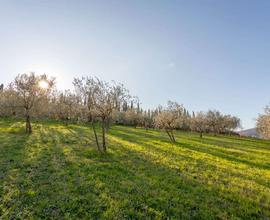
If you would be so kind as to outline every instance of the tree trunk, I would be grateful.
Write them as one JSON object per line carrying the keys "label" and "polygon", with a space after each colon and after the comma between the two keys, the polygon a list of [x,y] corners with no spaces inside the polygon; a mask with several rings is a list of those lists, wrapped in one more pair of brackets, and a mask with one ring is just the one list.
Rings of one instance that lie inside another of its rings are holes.
{"label": "tree trunk", "polygon": [[176,141],[173,133],[173,131],[172,129],[171,134],[173,143],[177,142]]}
{"label": "tree trunk", "polygon": [[26,121],[26,133],[31,134],[32,132],[32,128],[30,118],[29,111],[30,110],[26,109],[26,115],[25,113]]}
{"label": "tree trunk", "polygon": [[105,135],[106,129],[106,124],[105,120],[102,120],[102,138],[103,150],[105,153],[107,149],[106,144],[106,139]]}
{"label": "tree trunk", "polygon": [[68,124],[68,119],[67,116],[64,120],[64,123],[66,127]]}
{"label": "tree trunk", "polygon": [[173,131],[166,130],[166,134],[167,133],[169,137],[171,142],[175,143],[175,141],[176,143],[175,138],[173,134]]}
{"label": "tree trunk", "polygon": [[165,130],[170,139],[171,142],[172,140],[171,136],[168,130]]}
{"label": "tree trunk", "polygon": [[108,132],[110,125],[110,120],[108,119],[109,120],[105,120],[105,126],[106,124],[105,128],[106,126],[106,132]]}
{"label": "tree trunk", "polygon": [[201,131],[200,133],[200,138],[204,137],[203,136],[203,133]]}
{"label": "tree trunk", "polygon": [[96,129],[93,121],[91,122],[94,134],[96,143],[97,145],[98,150],[101,151],[99,143],[98,138],[96,131]]}

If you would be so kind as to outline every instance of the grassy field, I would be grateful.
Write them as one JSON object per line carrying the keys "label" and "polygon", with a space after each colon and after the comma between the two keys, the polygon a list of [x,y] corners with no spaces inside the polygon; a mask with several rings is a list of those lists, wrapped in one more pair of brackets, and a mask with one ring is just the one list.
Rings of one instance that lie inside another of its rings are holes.
{"label": "grassy field", "polygon": [[208,135],[201,139],[198,134],[180,132],[176,133],[177,143],[173,145],[168,142],[168,138],[163,132],[117,126],[112,127],[108,135],[109,149],[107,154],[99,154],[95,148],[92,131],[88,126],[74,125],[66,126],[62,124],[52,123],[34,124],[34,133],[29,136],[24,134],[23,123],[1,120],[0,125],[0,219],[37,219],[41,218],[66,219],[270,219],[270,142],[260,140],[222,136],[215,137]]}

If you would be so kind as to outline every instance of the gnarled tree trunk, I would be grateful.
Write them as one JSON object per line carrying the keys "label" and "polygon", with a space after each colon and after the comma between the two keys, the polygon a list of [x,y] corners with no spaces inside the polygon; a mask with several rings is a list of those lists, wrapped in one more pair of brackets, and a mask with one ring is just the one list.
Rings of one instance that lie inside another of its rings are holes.
{"label": "gnarled tree trunk", "polygon": [[105,153],[107,149],[106,144],[106,139],[105,135],[106,131],[106,122],[103,118],[102,123],[102,142],[103,150]]}
{"label": "gnarled tree trunk", "polygon": [[167,133],[171,141],[171,142],[175,143],[176,141],[172,130],[167,130],[166,128],[166,133]]}
{"label": "gnarled tree trunk", "polygon": [[25,118],[26,122],[25,120],[26,124],[26,133],[31,134],[32,132],[31,120],[30,119],[29,109],[26,109]]}
{"label": "gnarled tree trunk", "polygon": [[96,143],[97,145],[98,150],[101,151],[99,143],[98,138],[96,131],[95,125],[93,121],[91,122],[94,134]]}

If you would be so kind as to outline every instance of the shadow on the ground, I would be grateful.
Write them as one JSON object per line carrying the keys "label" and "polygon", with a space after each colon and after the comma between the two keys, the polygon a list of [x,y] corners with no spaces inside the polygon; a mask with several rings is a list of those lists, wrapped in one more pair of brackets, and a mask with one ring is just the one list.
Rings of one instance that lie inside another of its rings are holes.
{"label": "shadow on the ground", "polygon": [[[170,151],[170,145],[165,136],[153,141],[158,138],[155,133],[144,134],[136,133],[133,129],[123,130],[112,129],[108,138],[109,142],[109,150],[107,154],[98,153],[93,142],[92,132],[89,127],[71,125],[66,127],[61,125],[37,125],[34,132],[31,136],[14,134],[0,134],[1,142],[5,144],[0,146],[0,157],[1,165],[2,180],[0,214],[7,218],[62,219],[169,219],[208,219],[240,217],[247,219],[264,217],[270,214],[266,207],[262,206],[258,212],[259,202],[245,195],[238,195],[232,192],[227,194],[217,186],[202,183],[196,175],[190,175],[175,167],[170,167],[167,160],[163,165],[162,160],[175,154]],[[180,152],[176,153],[178,159],[192,163],[192,156]],[[202,151],[186,143],[178,143],[179,147],[198,152]],[[230,160],[222,154],[218,154],[212,149],[208,149],[212,155]],[[158,146],[158,142],[169,146],[166,150]],[[197,160],[199,165],[203,161]]]}

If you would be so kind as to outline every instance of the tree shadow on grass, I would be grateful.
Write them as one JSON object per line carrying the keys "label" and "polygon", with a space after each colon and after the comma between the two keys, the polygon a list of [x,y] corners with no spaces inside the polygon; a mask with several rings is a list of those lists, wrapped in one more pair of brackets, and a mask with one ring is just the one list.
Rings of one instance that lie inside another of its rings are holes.
{"label": "tree shadow on grass", "polygon": [[[270,147],[270,141],[268,140],[260,139],[260,138],[244,137],[234,136],[224,135],[224,139],[225,138],[232,141],[238,140],[237,141],[252,143],[257,144],[259,142],[263,145]],[[213,136],[211,136],[214,138],[217,138]]]}
{"label": "tree shadow on grass", "polygon": [[224,141],[224,140],[221,136],[220,140],[214,140],[210,138],[206,137],[203,137],[202,139],[191,137],[180,137],[180,140],[184,140],[195,141],[195,142],[203,144],[216,146],[234,150],[236,150],[240,151],[244,153],[249,153],[256,155],[265,156],[269,155],[270,157],[270,148],[263,147],[259,145],[256,145],[258,146],[243,143],[243,144],[239,142],[234,142],[236,143]]}
{"label": "tree shadow on grass", "polygon": [[235,140],[226,136],[215,137],[209,136],[204,136],[206,137],[202,138],[202,141],[206,141],[214,144],[218,142],[218,143],[222,143],[226,146],[230,146],[233,145],[239,147],[239,145],[244,146],[247,148],[251,148],[257,150],[270,150],[270,143],[264,142],[260,141],[262,140],[257,140],[257,142],[250,142],[246,139],[242,138],[243,139],[236,138]]}
{"label": "tree shadow on grass", "polygon": [[[0,213],[1,219],[9,219],[10,213],[14,205],[17,201],[13,199],[20,193],[21,184],[18,184],[18,180],[26,168],[23,160],[26,156],[27,143],[30,137],[28,134],[25,134],[23,123],[19,123],[13,124],[13,121],[5,120],[0,126]],[[13,215],[14,219],[17,215]]]}
{"label": "tree shadow on grass", "polygon": [[[188,176],[183,176],[179,171],[162,166],[152,162],[146,155],[142,157],[141,153],[126,147],[116,142],[112,142],[113,147],[111,153],[114,158],[110,163],[103,163],[96,160],[95,155],[92,155],[79,153],[79,158],[75,148],[72,148],[67,154],[62,146],[56,147],[47,145],[48,150],[43,149],[35,160],[30,161],[34,165],[28,182],[34,195],[39,195],[38,201],[26,194],[20,199],[24,202],[24,206],[30,204],[33,216],[39,218],[58,218],[62,216],[74,218],[90,218],[94,219],[111,218],[119,219],[132,218],[167,218],[165,217],[188,219],[192,218],[213,219],[220,214],[229,217],[235,212],[240,203],[245,203],[249,208],[254,207],[255,202],[251,200],[239,198],[235,198],[229,203],[228,198],[224,198],[217,189],[207,187],[201,184],[192,177]],[[245,216],[252,215],[261,215],[252,210]],[[121,149],[114,155],[114,148]],[[222,209],[230,204],[226,211]],[[24,193],[30,190],[26,187]],[[208,206],[212,206],[212,210],[209,210]],[[129,156],[129,160],[123,160]],[[220,204],[219,208],[214,204]],[[34,202],[35,206],[31,206]]]}
{"label": "tree shadow on grass", "polygon": [[[197,151],[203,153],[210,154],[214,156],[238,163],[242,163],[252,167],[255,167],[260,169],[264,169],[268,170],[270,167],[270,163],[259,163],[253,162],[249,160],[241,158],[242,154],[238,152],[229,152],[231,151],[226,152],[225,149],[219,148],[219,146],[217,145],[211,145],[207,143],[200,142],[200,140],[195,139],[195,142],[194,138],[189,138],[183,137],[181,138],[181,136],[177,138],[177,143],[175,144],[180,147],[184,147],[191,150]],[[167,141],[169,140],[164,137],[164,134],[161,134],[162,138],[159,137],[158,134],[156,135],[145,133],[141,134],[141,131],[137,131],[131,130],[128,131],[120,130],[125,133],[126,137],[126,138],[130,138],[130,140],[135,141],[141,139],[152,141],[153,141],[153,138],[159,140],[166,142],[164,143],[170,143]],[[121,135],[119,131],[113,129],[111,132],[118,132],[119,135]],[[192,144],[187,143],[192,141],[193,139],[194,143],[194,144],[190,145]],[[188,141],[184,142],[181,140],[185,140]],[[136,138],[133,137],[136,136]]]}
{"label": "tree shadow on grass", "polygon": [[[223,135],[221,136],[214,136],[210,134],[204,134],[204,137],[202,138],[199,137],[199,134],[195,133],[179,131],[175,131],[175,135],[178,140],[185,139],[189,141],[192,140],[196,141],[199,143],[204,143],[206,144],[219,145],[220,147],[221,143],[223,147],[230,148],[240,148],[243,150],[253,152],[255,151],[246,148],[248,148],[252,148],[256,150],[260,150],[260,149],[268,151],[270,151],[270,141],[260,140],[255,141],[244,138],[240,138]],[[168,136],[163,132],[151,129],[150,130],[146,130],[138,128],[137,129],[133,128],[128,129],[134,134],[134,133],[141,136],[142,137],[148,137],[157,138],[161,140],[168,141]],[[126,128],[120,126],[116,126],[114,127],[118,130],[125,130]],[[242,146],[246,146],[247,147],[245,148],[240,146]],[[260,141],[259,144],[258,146],[258,141]],[[198,135],[198,137],[195,136]]]}
{"label": "tree shadow on grass", "polygon": [[180,137],[178,142],[182,144],[184,144],[188,143],[188,144],[196,147],[205,148],[204,151],[208,151],[208,149],[213,150],[218,153],[222,153],[231,157],[236,158],[251,165],[257,165],[261,167],[259,168],[266,168],[270,167],[270,163],[269,159],[270,153],[270,149],[262,149],[259,147],[256,148],[252,146],[243,146],[242,147],[240,143],[231,144],[233,143],[228,144],[223,142],[221,138],[220,142],[216,141],[214,142],[203,139],[203,140],[190,137],[191,138],[184,137]]}
{"label": "tree shadow on grass", "polygon": [[[115,138],[110,140],[108,154],[100,154],[93,148],[83,147],[79,144],[65,141],[69,137],[64,129],[52,129],[48,126],[37,132],[31,141],[26,140],[28,148],[23,149],[23,156],[18,159],[22,165],[18,171],[17,177],[11,181],[19,189],[8,201],[1,204],[2,209],[8,211],[7,218],[62,219],[169,219],[202,219],[231,218],[235,217],[244,218],[261,218],[270,214],[266,207],[258,208],[258,203],[254,200],[235,194],[226,194],[217,187],[212,187],[201,183],[193,176],[184,174],[178,169],[171,168],[157,163],[148,153],[142,152],[138,146],[143,144],[135,134],[133,138],[122,136],[116,133],[110,134]],[[125,137],[132,141],[136,146],[131,147],[122,141]],[[76,135],[84,135],[78,130]],[[63,135],[55,141],[56,136]],[[133,140],[138,138],[138,144]]]}
{"label": "tree shadow on grass", "polygon": [[242,159],[239,157],[223,152],[217,149],[209,148],[206,149],[200,146],[197,146],[193,145],[178,141],[176,144],[180,147],[184,147],[189,149],[203,153],[210,154],[214,156],[222,158],[233,162],[240,163],[244,164],[251,167],[256,167],[256,168],[269,170],[270,166],[270,165],[268,162],[267,164],[257,163],[244,159]]}
{"label": "tree shadow on grass", "polygon": [[[198,169],[205,173],[205,168],[208,169],[213,168],[211,169],[216,170],[218,164],[208,161],[203,157],[202,159],[194,158],[191,152],[195,152],[213,156],[215,158],[220,158],[229,161],[233,162],[239,166],[239,165],[243,164],[248,166],[247,169],[251,168],[255,168],[257,175],[252,177],[246,173],[245,175],[238,172],[235,167],[231,170],[219,167],[218,168],[225,174],[230,171],[230,175],[250,181],[253,181],[262,186],[268,188],[270,187],[270,183],[267,178],[263,177],[261,171],[268,171],[267,165],[254,163],[240,158],[240,159],[230,154],[232,152],[224,152],[217,147],[213,148],[209,146],[192,145],[185,142],[178,142],[173,145],[182,149],[190,150],[190,153],[186,152],[177,152],[171,147],[171,143],[168,140],[159,142],[158,141],[153,141],[153,136],[147,137],[147,135],[142,136],[137,133],[133,133],[133,131],[128,131],[124,132],[123,130],[112,130],[111,134],[121,138],[121,139],[135,143],[140,146],[145,146],[145,150],[155,151],[159,153],[164,155],[164,157],[170,157],[173,163],[174,160],[180,160],[195,161],[199,165]],[[159,145],[165,146],[167,147],[158,147]],[[157,140],[158,137],[154,138]]]}

